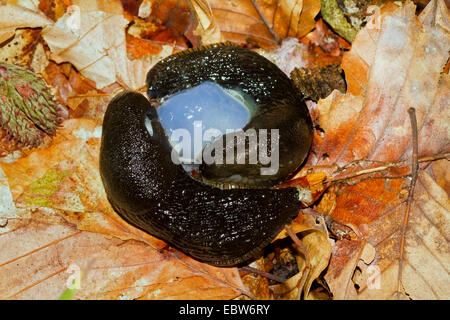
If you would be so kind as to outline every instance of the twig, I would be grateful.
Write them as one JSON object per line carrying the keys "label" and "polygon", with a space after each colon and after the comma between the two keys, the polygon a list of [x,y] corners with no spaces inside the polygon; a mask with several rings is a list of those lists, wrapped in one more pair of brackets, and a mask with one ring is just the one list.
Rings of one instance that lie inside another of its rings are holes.
{"label": "twig", "polygon": [[[342,171],[343,168],[347,168],[354,165],[365,162],[372,163],[383,163],[383,165],[378,167],[367,169],[361,170],[355,173],[353,173],[347,176],[336,178],[331,178],[324,181],[324,183],[339,182],[351,179],[358,176],[384,171],[394,167],[399,167],[405,164],[407,161],[391,162],[386,162],[367,160],[357,160],[353,162],[338,170],[337,172]],[[439,154],[432,156],[424,157],[416,160],[417,163],[429,162],[444,159],[450,159],[450,153],[446,152],[448,153]]]}
{"label": "twig", "polygon": [[365,177],[355,180],[349,181],[350,179],[341,179],[333,181],[333,182],[338,183],[343,183],[349,186],[355,185],[365,181],[368,180],[373,180],[382,179],[386,180],[393,179],[404,179],[412,176],[410,175],[412,174],[404,174],[406,175],[388,176],[380,176],[372,177],[374,176]]}
{"label": "twig", "polygon": [[310,259],[306,248],[301,241],[288,225],[285,225],[285,229],[288,234],[295,244],[298,246],[305,257],[305,264],[306,264],[304,269],[303,274],[297,285],[298,291],[297,299],[300,300],[302,292],[311,268]]}
{"label": "twig", "polygon": [[99,97],[112,96],[115,94],[113,93],[93,93],[89,94],[78,94],[70,96],[66,99],[84,98],[95,97]]}
{"label": "twig", "polygon": [[412,203],[413,200],[414,190],[418,176],[419,167],[418,154],[418,136],[417,123],[416,116],[414,107],[407,110],[408,111],[410,119],[412,131],[412,135],[413,151],[412,158],[411,171],[412,177],[409,189],[407,204],[405,212],[403,219],[401,237],[400,251],[399,264],[398,274],[397,289],[397,298],[400,299],[400,289],[402,276],[403,262],[405,239],[405,235]]}
{"label": "twig", "polygon": [[335,172],[336,173],[342,172],[346,170],[346,169],[350,167],[359,165],[365,163],[372,164],[387,165],[391,164],[389,162],[373,160],[363,159],[358,159],[360,160],[355,160],[343,166],[338,168]]}
{"label": "twig", "polygon": [[244,267],[240,267],[239,269],[246,272],[257,274],[266,278],[280,283],[284,283],[286,281],[283,279],[275,275],[258,269],[248,266],[242,266]]}

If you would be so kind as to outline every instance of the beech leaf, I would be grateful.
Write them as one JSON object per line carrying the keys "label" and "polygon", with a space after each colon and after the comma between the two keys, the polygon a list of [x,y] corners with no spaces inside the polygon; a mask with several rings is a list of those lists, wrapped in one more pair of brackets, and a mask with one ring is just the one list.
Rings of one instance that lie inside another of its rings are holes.
{"label": "beech leaf", "polygon": [[[335,297],[343,299],[381,299],[394,298],[399,290],[403,298],[422,299],[446,299],[450,296],[448,266],[450,260],[447,237],[450,218],[448,196],[427,172],[425,163],[421,168],[406,229],[404,250],[401,243],[410,179],[405,177],[410,171],[409,165],[412,152],[412,131],[407,109],[414,108],[417,115],[419,157],[429,157],[450,151],[449,109],[449,75],[442,72],[447,61],[450,48],[448,9],[443,1],[431,1],[417,20],[414,3],[408,2],[399,7],[391,4],[377,12],[365,27],[357,35],[350,52],[345,56],[343,65],[349,85],[349,93],[343,94],[336,91],[318,103],[318,122],[325,134],[317,135],[313,155],[309,160],[311,164],[329,167],[328,171],[335,181],[341,179],[344,184],[337,189],[335,201],[331,215],[334,219],[353,228],[359,237],[357,241],[342,240],[337,242],[325,277]],[[362,175],[359,182],[352,174],[399,161],[408,161],[372,177]],[[368,264],[361,262],[365,240],[375,248],[376,254],[374,261]],[[401,249],[405,251],[403,260],[399,261]],[[399,263],[404,275],[399,279]]]}
{"label": "beech leaf", "polygon": [[314,28],[315,24],[314,18],[320,12],[320,1],[310,0],[300,0],[294,1],[288,0],[274,1],[252,0],[224,1],[216,0],[208,0],[213,13],[225,39],[241,43],[245,43],[246,41],[255,42],[263,48],[273,47],[288,37],[295,37],[299,38],[305,35]]}
{"label": "beech leaf", "polygon": [[[54,299],[60,296],[67,287],[67,282],[70,276],[66,269],[74,264],[86,274],[74,298],[87,299],[134,299],[138,298],[153,299],[230,299],[246,292],[236,268],[222,269],[198,262],[173,249],[168,249],[165,243],[133,227],[122,220],[111,208],[103,188],[98,169],[98,161],[100,143],[98,126],[93,121],[82,119],[72,119],[64,122],[53,143],[48,149],[38,150],[11,164],[2,163],[1,166],[8,178],[13,198],[22,211],[18,219],[23,223],[12,226],[0,239],[0,247],[9,249],[0,251],[0,274],[10,274],[7,281],[0,283],[0,297],[22,299]],[[47,288],[44,293],[41,288]]]}
{"label": "beech leaf", "polygon": [[[43,214],[37,211],[25,226],[0,237],[0,273],[9,277],[2,277],[0,284],[0,298],[5,299],[56,299],[68,288],[78,284],[74,299],[195,299],[228,299],[236,297],[240,292],[242,285],[238,274],[229,270],[199,265],[190,265],[189,261],[168,258],[168,255],[149,248],[145,243],[137,241],[123,241],[116,238],[109,239],[100,234],[80,231],[63,221],[55,221],[51,223],[39,221]],[[72,282],[76,277],[80,277],[79,282]]]}

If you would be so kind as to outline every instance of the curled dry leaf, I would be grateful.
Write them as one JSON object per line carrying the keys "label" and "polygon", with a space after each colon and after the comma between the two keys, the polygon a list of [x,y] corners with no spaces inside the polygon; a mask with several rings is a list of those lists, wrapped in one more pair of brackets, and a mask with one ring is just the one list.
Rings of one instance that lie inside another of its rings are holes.
{"label": "curled dry leaf", "polygon": [[[0,246],[8,249],[0,251],[0,273],[8,280],[0,283],[0,296],[6,298],[56,298],[64,291],[69,275],[66,269],[74,263],[85,273],[76,297],[93,299],[118,298],[207,298],[230,299],[246,291],[235,269],[220,269],[196,262],[179,252],[168,249],[164,243],[123,222],[108,205],[98,172],[99,118],[94,120],[74,119],[65,122],[49,148],[35,151],[14,163],[1,163],[6,178],[0,179],[0,196],[5,207],[0,209]],[[330,166],[329,177],[344,179],[358,170],[374,167],[374,162],[360,162],[336,173],[330,170],[356,160],[396,161],[408,159],[411,151],[409,119],[406,110],[413,106],[418,113],[421,156],[448,151],[448,76],[440,73],[448,58],[448,14],[443,1],[432,1],[417,23],[412,4],[386,6],[374,14],[367,27],[359,32],[349,53],[345,55],[343,65],[349,86],[347,94],[334,93],[318,104],[318,123],[325,133],[316,136],[315,150],[308,163],[312,166]],[[409,181],[402,178],[410,169],[405,167],[391,169],[387,175],[397,175],[400,179],[373,179],[340,188],[334,197],[323,197],[336,202],[327,205],[333,218],[352,227],[361,239],[337,241],[325,278],[336,298],[390,298],[396,290],[401,221]],[[148,54],[131,61],[126,53],[124,27],[128,22],[117,8],[118,2],[99,1],[72,1],[80,7],[80,29],[73,14],[62,16],[55,25],[48,23],[49,45],[57,61],[70,61],[100,87],[116,81],[129,88],[139,88],[153,60]],[[420,173],[406,238],[402,290],[413,298],[449,298],[447,233],[449,220],[447,188],[449,183],[443,160],[430,166]],[[272,46],[288,35],[298,36],[313,25],[317,1],[283,2],[279,11],[268,1],[234,1],[235,7],[225,7],[232,2],[209,1],[224,38],[240,42],[254,41],[263,46]],[[306,294],[311,284],[327,266],[331,247],[325,234],[312,228],[302,239],[310,255],[312,268],[304,288]],[[183,35],[192,21],[176,0],[147,4],[147,14],[167,18],[160,21],[168,22],[174,16],[187,18],[176,21]],[[173,16],[168,2],[180,10]],[[307,13],[311,26],[307,27],[302,15]],[[290,19],[283,19],[287,7],[291,10]],[[86,98],[64,96],[67,101]],[[299,254],[299,266],[303,269],[304,261]],[[168,48],[156,61],[174,49]],[[91,56],[84,55],[90,45]],[[82,102],[73,103],[75,111]],[[228,21],[242,21],[232,25]]]}
{"label": "curled dry leaf", "polygon": [[[90,120],[72,119],[65,122],[49,149],[37,150],[28,156],[10,164],[1,164],[9,183],[12,196],[20,210],[17,214],[21,222],[0,230],[5,232],[0,238],[0,246],[9,248],[0,252],[0,274],[7,275],[9,280],[0,284],[0,297],[5,298],[23,298],[55,299],[64,291],[69,274],[64,271],[72,264],[90,270],[75,298],[92,299],[125,298],[167,299],[213,299],[230,299],[246,292],[236,268],[221,269],[197,262],[177,251],[167,248],[165,243],[129,225],[117,216],[109,205],[99,176],[98,165],[100,127]],[[29,270],[30,265],[36,266],[36,272]],[[16,243],[18,248],[7,244]],[[44,293],[42,288],[48,288]]]}
{"label": "curled dry leaf", "polygon": [[90,11],[97,10],[97,6],[82,6],[72,12],[68,12],[57,21],[55,25],[43,29],[43,37],[52,51],[52,58],[58,63],[67,61],[73,64],[83,76],[94,81],[97,88],[101,89],[116,82],[131,90],[135,90],[144,86],[146,73],[141,70],[149,70],[151,66],[162,58],[172,53],[172,46],[166,46],[156,55],[147,55],[138,59],[130,60],[127,56],[125,29],[129,22],[121,14],[117,14],[115,7],[109,9],[114,13],[102,11]]}
{"label": "curled dry leaf", "polygon": [[43,30],[43,37],[52,51],[54,60],[58,63],[69,61],[86,77],[96,82],[97,88],[102,88],[116,81],[116,67],[114,62],[108,54],[107,50],[116,47],[125,46],[125,38],[124,27],[129,23],[122,16],[99,11],[89,12],[75,12],[71,13],[67,13],[58,20],[55,25],[47,28]]}
{"label": "curled dry leaf", "polygon": [[33,10],[17,5],[8,3],[4,1],[0,1],[0,43],[2,43],[10,38],[14,36],[16,28],[35,28],[47,26],[52,25],[53,21],[48,18],[40,12]]}
{"label": "curled dry leaf", "polygon": [[[308,297],[309,291],[314,280],[316,280],[328,265],[332,248],[327,235],[326,228],[322,222],[316,223],[315,219],[310,215],[304,215],[300,214],[289,226],[299,237],[306,249],[310,265],[307,270],[305,255],[297,249],[295,256],[300,272],[288,279],[285,283],[272,286],[272,289],[277,297],[283,299],[297,299],[299,293],[298,282],[305,276],[305,272],[308,272],[304,286],[299,289],[303,291],[304,297]],[[282,239],[288,237],[286,230],[283,230],[275,239]]]}
{"label": "curled dry leaf", "polygon": [[189,2],[192,10],[196,18],[197,26],[193,33],[201,38],[201,44],[210,44],[224,41],[223,38],[214,16],[210,7],[206,0],[190,0]]}
{"label": "curled dry leaf", "polygon": [[231,41],[242,43],[254,43],[261,47],[266,48],[274,47],[287,37],[301,37],[305,35],[314,28],[315,23],[314,19],[320,10],[320,1],[311,0],[295,1],[284,0],[280,1],[245,0],[231,1],[209,0],[210,5],[213,13],[225,39]]}
{"label": "curled dry leaf", "polygon": [[[314,153],[309,160],[310,165],[329,166],[329,174],[335,182],[340,179],[341,184],[331,216],[338,221],[352,227],[357,233],[360,240],[365,239],[376,249],[376,258],[360,277],[368,279],[368,273],[378,270],[381,278],[381,289],[359,283],[359,289],[355,289],[349,282],[357,265],[361,245],[354,247],[343,242],[337,242],[335,260],[331,262],[327,274],[327,281],[334,284],[334,295],[343,298],[392,298],[398,282],[398,264],[402,224],[410,179],[404,179],[410,170],[407,166],[412,153],[412,132],[408,115],[408,108],[414,108],[417,114],[419,145],[419,157],[429,156],[450,151],[449,123],[449,75],[441,73],[447,61],[450,47],[448,10],[443,1],[432,1],[417,19],[414,6],[410,1],[399,7],[391,4],[374,15],[368,25],[358,33],[351,50],[344,58],[343,67],[349,84],[349,92],[344,95],[336,91],[326,99],[318,102],[319,117],[318,122],[325,134],[316,136]],[[450,219],[446,195],[425,172],[421,171],[414,197],[414,202],[407,228],[403,269],[400,289],[411,298],[446,298],[450,296],[449,287],[448,264],[450,260],[447,247],[446,229]],[[349,179],[362,170],[370,170],[378,166],[402,160],[409,160],[405,165],[392,168],[372,177],[365,175]],[[345,250],[348,257],[358,257],[344,261],[337,260],[340,250]],[[426,205],[419,203],[423,197],[427,198]],[[343,168],[335,170],[338,165]]]}
{"label": "curled dry leaf", "polygon": [[[41,29],[20,29],[16,31],[14,37],[4,43],[4,44],[0,49],[0,61],[19,65],[24,66],[33,66],[33,60],[37,58],[39,54],[39,52],[35,50],[42,44],[38,40],[40,36]],[[36,68],[36,65],[34,63],[34,68]]]}
{"label": "curled dry leaf", "polygon": [[352,276],[363,251],[364,245],[363,241],[359,241],[341,240],[332,248],[332,256],[328,270],[325,276],[325,278],[330,289],[333,294],[333,299],[337,300],[348,299],[356,299],[356,291],[351,281]]}

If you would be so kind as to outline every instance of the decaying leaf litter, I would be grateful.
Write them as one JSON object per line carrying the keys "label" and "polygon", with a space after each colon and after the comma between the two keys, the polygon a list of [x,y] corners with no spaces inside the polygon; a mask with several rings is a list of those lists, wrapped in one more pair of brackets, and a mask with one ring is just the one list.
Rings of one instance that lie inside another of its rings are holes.
{"label": "decaying leaf litter", "polygon": [[[68,111],[69,116],[52,139],[39,147],[10,154],[2,160],[0,260],[0,297],[14,299],[56,299],[65,291],[73,265],[81,270],[81,286],[73,297],[81,299],[226,299],[240,298],[293,299],[300,297],[310,299],[388,299],[392,298],[445,299],[449,297],[448,196],[449,108],[447,63],[449,47],[448,9],[443,1],[431,1],[417,16],[414,2],[390,3],[370,7],[371,14],[352,40],[340,34],[322,12],[320,18],[318,1],[304,1],[295,5],[281,1],[280,10],[258,1],[235,1],[231,8],[228,1],[167,1],[164,6],[154,6],[147,0],[134,7],[119,1],[40,1],[36,7],[31,0],[0,4],[2,46],[0,59],[31,67],[54,88],[57,99]],[[124,89],[142,89],[147,69],[163,57],[186,47],[188,43],[199,45],[225,40],[253,47],[277,63],[288,74],[296,68],[310,69],[334,64],[342,67],[346,82],[346,93],[342,88],[308,103],[316,125],[314,146],[306,165],[292,181],[302,181],[321,197],[289,226],[301,242],[295,245],[285,231],[280,234],[273,250],[246,269],[212,267],[198,262],[124,222],[109,206],[98,172],[98,155],[103,111],[114,93]],[[419,169],[416,173],[414,193],[409,197],[412,176],[413,132],[408,111],[415,109]],[[242,17],[242,23],[231,23],[233,17]]]}

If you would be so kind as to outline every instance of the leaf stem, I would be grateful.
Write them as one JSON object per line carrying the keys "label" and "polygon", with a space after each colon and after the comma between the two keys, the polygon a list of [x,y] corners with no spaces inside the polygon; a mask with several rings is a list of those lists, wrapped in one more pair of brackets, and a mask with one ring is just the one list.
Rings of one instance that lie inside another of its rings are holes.
{"label": "leaf stem", "polygon": [[397,299],[400,299],[400,289],[402,280],[403,260],[404,256],[405,238],[406,231],[410,212],[413,199],[414,191],[416,183],[418,176],[419,169],[418,152],[418,138],[417,121],[415,112],[415,108],[409,108],[408,111],[410,119],[412,132],[413,153],[412,156],[411,173],[412,177],[409,189],[407,204],[403,219],[401,237],[400,252],[399,261],[399,265],[397,281]]}

